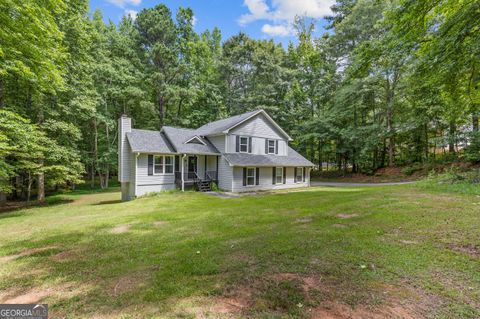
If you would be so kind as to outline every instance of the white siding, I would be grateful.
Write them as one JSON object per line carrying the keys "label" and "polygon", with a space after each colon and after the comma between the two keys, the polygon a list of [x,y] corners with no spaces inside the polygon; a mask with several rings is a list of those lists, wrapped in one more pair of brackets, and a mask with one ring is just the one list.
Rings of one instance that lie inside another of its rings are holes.
{"label": "white siding", "polygon": [[230,133],[236,135],[244,135],[261,137],[265,138],[282,139],[286,139],[271,123],[262,113],[245,122],[233,129]]}
{"label": "white siding", "polygon": [[137,158],[136,186],[136,196],[141,196],[147,193],[154,192],[158,192],[163,190],[174,189],[175,187],[175,179],[174,174],[154,175],[148,175],[148,154],[140,154]]}
{"label": "white siding", "polygon": [[232,191],[232,189],[233,167],[230,166],[223,156],[219,157],[218,170],[219,188],[225,191]]}
{"label": "white siding", "polygon": [[216,171],[217,157],[218,156],[207,156],[207,171]]}
{"label": "white siding", "polygon": [[[254,136],[252,138],[252,150],[251,154],[264,155],[266,154],[265,149],[265,142],[267,138]],[[287,146],[288,144],[286,140],[278,140],[278,152],[277,156],[285,156],[289,154],[287,154],[288,148]],[[228,148],[227,153],[236,153],[236,135],[228,135]],[[241,136],[247,136],[246,134]]]}
{"label": "white siding", "polygon": [[260,167],[259,170],[260,176],[259,181],[259,185],[251,186],[243,186],[243,167],[234,167],[233,172],[233,187],[232,191],[237,192],[244,192],[261,190],[284,189],[288,188],[305,187],[309,186],[309,169],[306,169],[305,182],[295,183],[294,180],[294,167],[287,167],[286,172],[286,184],[272,184],[272,167]]}
{"label": "white siding", "polygon": [[220,135],[216,136],[209,136],[208,139],[217,149],[220,153],[224,153],[225,151],[225,135]]}
{"label": "white siding", "polygon": [[227,137],[226,153],[236,153],[236,136],[243,136],[252,137],[252,154],[265,155],[265,141],[268,139],[278,140],[278,156],[286,156],[288,151],[288,142],[285,137],[261,114],[242,124],[238,127],[232,130]]}

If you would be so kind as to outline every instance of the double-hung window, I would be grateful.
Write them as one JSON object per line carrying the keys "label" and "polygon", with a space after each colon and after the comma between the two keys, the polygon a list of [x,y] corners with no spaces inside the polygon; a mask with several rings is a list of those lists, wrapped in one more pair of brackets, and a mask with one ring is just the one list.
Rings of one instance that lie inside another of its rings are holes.
{"label": "double-hung window", "polygon": [[172,174],[174,169],[174,160],[172,156],[165,156],[165,161],[164,159],[165,164],[165,168],[164,172],[167,174]]}
{"label": "double-hung window", "polygon": [[303,169],[305,168],[301,167],[297,167],[296,172],[296,176],[295,181],[298,183],[303,182]]}
{"label": "double-hung window", "polygon": [[246,182],[247,186],[251,186],[255,185],[256,175],[256,169],[254,168],[247,168],[246,173],[247,171],[246,178]]}
{"label": "double-hung window", "polygon": [[164,156],[154,156],[154,174],[162,174],[164,173],[164,169],[163,164],[164,166]]}
{"label": "double-hung window", "polygon": [[275,180],[276,184],[280,184],[283,183],[283,167],[276,167],[275,170]]}
{"label": "double-hung window", "polygon": [[248,148],[249,138],[247,137],[240,137],[239,140],[239,151],[242,153],[248,153]]}
{"label": "double-hung window", "polygon": [[173,174],[174,168],[174,157],[172,156],[156,155],[154,157],[154,173],[155,175],[168,174]]}
{"label": "double-hung window", "polygon": [[276,145],[276,141],[274,140],[268,140],[267,143],[268,143],[268,147],[267,148],[268,154],[275,154],[276,152],[275,153]]}

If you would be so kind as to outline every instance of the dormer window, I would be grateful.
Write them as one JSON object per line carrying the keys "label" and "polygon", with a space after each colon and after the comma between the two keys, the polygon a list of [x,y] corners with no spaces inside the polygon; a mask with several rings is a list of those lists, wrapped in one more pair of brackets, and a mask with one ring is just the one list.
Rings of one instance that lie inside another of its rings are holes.
{"label": "dormer window", "polygon": [[239,142],[239,151],[242,153],[248,153],[248,148],[249,138],[247,137],[240,137]]}

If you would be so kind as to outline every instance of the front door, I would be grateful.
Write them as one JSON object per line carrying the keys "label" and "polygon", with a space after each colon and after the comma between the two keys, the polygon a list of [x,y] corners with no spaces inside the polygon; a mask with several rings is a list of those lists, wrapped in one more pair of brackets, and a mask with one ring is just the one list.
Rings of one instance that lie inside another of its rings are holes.
{"label": "front door", "polygon": [[[189,156],[188,159],[188,173],[196,173],[197,169],[197,157],[195,156]],[[189,175],[190,177],[190,174]]]}

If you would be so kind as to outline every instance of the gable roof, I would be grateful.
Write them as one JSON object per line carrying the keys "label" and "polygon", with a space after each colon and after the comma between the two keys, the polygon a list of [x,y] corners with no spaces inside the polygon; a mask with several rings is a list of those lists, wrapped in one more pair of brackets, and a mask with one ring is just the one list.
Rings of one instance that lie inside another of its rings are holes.
{"label": "gable roof", "polygon": [[206,145],[202,138],[199,136],[198,135],[194,135],[194,136],[190,138],[186,141],[184,142],[185,144],[190,143],[194,143]]}
{"label": "gable roof", "polygon": [[[220,155],[219,151],[207,139],[197,135],[196,130],[190,129],[172,127],[168,126],[163,126],[162,131],[168,140],[173,146],[177,152],[182,153],[207,154]],[[187,143],[196,137],[203,144],[195,143]]]}
{"label": "gable roof", "polygon": [[[220,155],[220,153],[213,144],[209,141],[208,136],[219,134],[225,134],[252,118],[260,114],[264,116],[282,134],[291,141],[290,136],[263,110],[256,110],[209,123],[197,129],[180,128],[168,126],[164,126],[161,131],[157,131],[133,129],[126,135],[133,152],[161,153],[172,154],[178,153],[212,155]],[[289,147],[288,156],[261,155],[247,154],[225,154],[229,160],[230,164],[239,166],[246,165],[258,165],[308,166],[313,166],[313,164]],[[196,139],[200,143],[194,143]]]}
{"label": "gable roof", "polygon": [[126,133],[127,139],[133,152],[138,152],[161,153],[175,153],[175,150],[168,143],[159,131],[143,130],[133,128],[131,132]]}
{"label": "gable roof", "polygon": [[245,122],[250,119],[259,114],[263,114],[274,126],[277,130],[289,140],[292,140],[290,136],[263,110],[261,109],[223,119],[208,123],[197,129],[196,131],[198,135],[205,136],[220,134],[226,134],[232,129]]}

